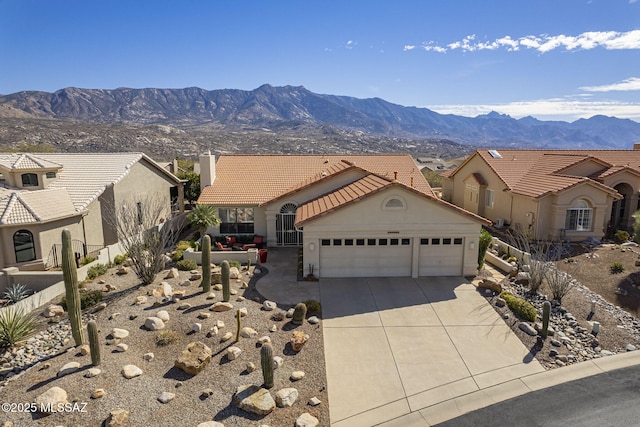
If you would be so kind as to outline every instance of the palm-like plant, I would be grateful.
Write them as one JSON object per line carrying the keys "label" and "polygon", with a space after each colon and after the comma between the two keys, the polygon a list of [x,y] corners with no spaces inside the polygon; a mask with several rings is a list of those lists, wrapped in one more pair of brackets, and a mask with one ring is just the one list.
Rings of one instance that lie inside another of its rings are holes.
{"label": "palm-like plant", "polygon": [[14,283],[4,292],[4,296],[6,297],[14,304],[21,300],[25,298],[31,293],[29,289],[24,285],[18,283]]}
{"label": "palm-like plant", "polygon": [[30,336],[34,329],[36,320],[34,315],[31,313],[27,313],[21,309],[17,309],[14,307],[10,307],[0,313],[0,346],[13,346],[25,340]]}
{"label": "palm-like plant", "polygon": [[194,208],[188,215],[187,217],[191,224],[200,231],[201,235],[205,234],[207,229],[211,226],[216,226],[220,224],[220,219],[217,217],[215,208],[210,205],[198,204]]}

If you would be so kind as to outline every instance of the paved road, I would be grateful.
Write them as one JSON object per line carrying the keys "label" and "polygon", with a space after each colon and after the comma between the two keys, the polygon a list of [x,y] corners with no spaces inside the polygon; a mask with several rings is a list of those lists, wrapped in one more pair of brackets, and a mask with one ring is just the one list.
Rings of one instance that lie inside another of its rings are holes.
{"label": "paved road", "polygon": [[437,427],[480,426],[578,426],[582,427],[625,426],[640,425],[640,366],[633,366],[581,379],[531,393],[478,410],[440,424]]}

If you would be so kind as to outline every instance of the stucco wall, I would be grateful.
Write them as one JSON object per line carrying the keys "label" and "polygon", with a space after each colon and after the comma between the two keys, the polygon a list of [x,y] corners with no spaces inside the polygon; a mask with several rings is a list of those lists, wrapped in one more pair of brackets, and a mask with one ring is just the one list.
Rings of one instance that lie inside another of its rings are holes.
{"label": "stucco wall", "polygon": [[[308,274],[309,263],[315,266],[314,273],[322,277],[322,268],[319,257],[320,241],[324,238],[356,238],[360,237],[401,238],[405,237],[413,238],[414,256],[413,270],[417,276],[417,262],[419,237],[462,237],[465,242],[463,268],[463,274],[475,274],[477,270],[477,244],[481,225],[468,216],[399,188],[393,188],[339,209],[328,215],[320,217],[304,225],[304,274]],[[406,210],[383,210],[384,202],[392,197],[404,199]],[[384,259],[382,252],[379,258]]]}
{"label": "stucco wall", "polygon": [[565,237],[573,241],[581,241],[591,237],[599,239],[602,238],[606,231],[606,225],[609,219],[611,206],[610,203],[612,199],[603,191],[591,185],[583,184],[574,187],[563,192],[558,195],[552,207],[552,214],[555,221],[552,225],[552,229],[557,232],[565,228],[567,209],[571,208],[573,203],[582,198],[587,201],[592,210],[592,229],[589,231],[565,231]]}

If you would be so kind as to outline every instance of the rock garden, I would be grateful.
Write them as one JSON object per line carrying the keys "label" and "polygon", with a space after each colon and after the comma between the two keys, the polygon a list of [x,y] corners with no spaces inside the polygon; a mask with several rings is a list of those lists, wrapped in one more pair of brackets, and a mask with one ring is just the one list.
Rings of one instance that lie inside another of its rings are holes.
{"label": "rock garden", "polygon": [[[224,263],[180,271],[169,263],[151,284],[143,286],[127,265],[109,268],[104,275],[69,287],[63,301],[56,301],[35,313],[35,332],[23,341],[0,352],[0,401],[16,404],[5,408],[0,418],[2,426],[188,426],[209,427],[232,426],[313,426],[330,424],[319,302],[311,301],[291,307],[279,306],[277,301],[266,301],[255,290],[255,282],[267,272],[265,267]],[[93,306],[82,310],[80,302]]]}

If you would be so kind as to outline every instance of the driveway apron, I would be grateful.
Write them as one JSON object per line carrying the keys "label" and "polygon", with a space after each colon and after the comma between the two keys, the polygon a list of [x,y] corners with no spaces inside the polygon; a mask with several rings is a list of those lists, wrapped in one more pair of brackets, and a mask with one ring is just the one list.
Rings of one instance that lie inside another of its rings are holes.
{"label": "driveway apron", "polygon": [[323,329],[330,408],[331,425],[341,427],[371,426],[412,413],[417,425],[427,425],[419,414],[420,410],[441,402],[523,376],[544,370],[494,310],[470,283],[461,277],[414,278],[369,278],[321,279],[320,292],[323,311]]}

